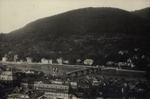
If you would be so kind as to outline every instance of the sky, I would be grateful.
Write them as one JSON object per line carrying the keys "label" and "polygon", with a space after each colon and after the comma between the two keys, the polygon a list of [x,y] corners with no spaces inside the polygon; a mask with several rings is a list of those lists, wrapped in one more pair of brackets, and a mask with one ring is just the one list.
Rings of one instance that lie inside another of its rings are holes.
{"label": "sky", "polygon": [[0,33],[8,33],[12,31],[20,28],[31,22],[41,18],[50,16],[65,12],[70,10],[82,8],[91,7],[113,7],[123,9],[128,11],[132,11],[137,10],[148,7],[150,7],[150,0],[0,0]]}

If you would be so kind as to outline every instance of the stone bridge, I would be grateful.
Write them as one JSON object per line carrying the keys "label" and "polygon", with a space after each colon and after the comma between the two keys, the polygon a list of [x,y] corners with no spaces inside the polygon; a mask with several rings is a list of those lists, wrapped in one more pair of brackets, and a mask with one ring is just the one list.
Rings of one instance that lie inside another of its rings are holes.
{"label": "stone bridge", "polygon": [[69,72],[68,72],[65,74],[69,76],[67,77],[79,77],[80,76],[89,74],[98,72],[102,69],[99,67],[89,67],[91,68],[79,69],[81,70],[76,70]]}

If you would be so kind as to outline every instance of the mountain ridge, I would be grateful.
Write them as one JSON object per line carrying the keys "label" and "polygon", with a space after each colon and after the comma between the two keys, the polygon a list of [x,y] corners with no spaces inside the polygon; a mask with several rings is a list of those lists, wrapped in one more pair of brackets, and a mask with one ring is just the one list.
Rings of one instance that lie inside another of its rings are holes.
{"label": "mountain ridge", "polygon": [[[29,56],[33,57],[34,61],[40,61],[40,59],[44,57],[47,58],[51,58],[55,59],[59,57],[63,57],[65,59],[69,59],[73,64],[77,58],[83,59],[90,58],[95,59],[95,64],[104,64],[107,60],[121,61],[125,61],[126,58],[120,58],[119,60],[117,54],[119,50],[129,50],[133,52],[134,48],[139,48],[142,50],[139,54],[146,54],[148,57],[150,48],[149,46],[150,21],[148,20],[133,14],[127,11],[115,8],[85,8],[83,9],[79,9],[70,11],[49,17],[39,19],[26,25],[26,26],[20,29],[11,32],[3,37],[1,41],[4,43],[1,46],[1,57],[10,52],[13,52],[12,56],[18,53],[19,59],[24,59]],[[131,57],[135,53],[132,53],[127,57]]]}

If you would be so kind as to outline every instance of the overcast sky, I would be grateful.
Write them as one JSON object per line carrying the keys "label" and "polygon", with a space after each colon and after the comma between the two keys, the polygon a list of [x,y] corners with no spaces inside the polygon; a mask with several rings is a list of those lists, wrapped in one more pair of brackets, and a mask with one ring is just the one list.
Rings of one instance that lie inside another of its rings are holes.
{"label": "overcast sky", "polygon": [[61,13],[71,10],[80,8],[93,7],[111,7],[120,8],[128,11],[132,11],[140,9],[147,7],[150,7],[150,0],[0,0],[0,32],[7,33],[16,29],[18,29],[24,26],[28,23],[37,19],[45,17],[50,16]]}

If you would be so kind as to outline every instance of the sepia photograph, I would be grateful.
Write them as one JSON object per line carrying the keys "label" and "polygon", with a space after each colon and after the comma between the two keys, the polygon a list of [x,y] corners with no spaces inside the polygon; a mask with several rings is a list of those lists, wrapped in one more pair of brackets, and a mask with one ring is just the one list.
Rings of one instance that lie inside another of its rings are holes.
{"label": "sepia photograph", "polygon": [[150,0],[0,0],[0,99],[150,99]]}

